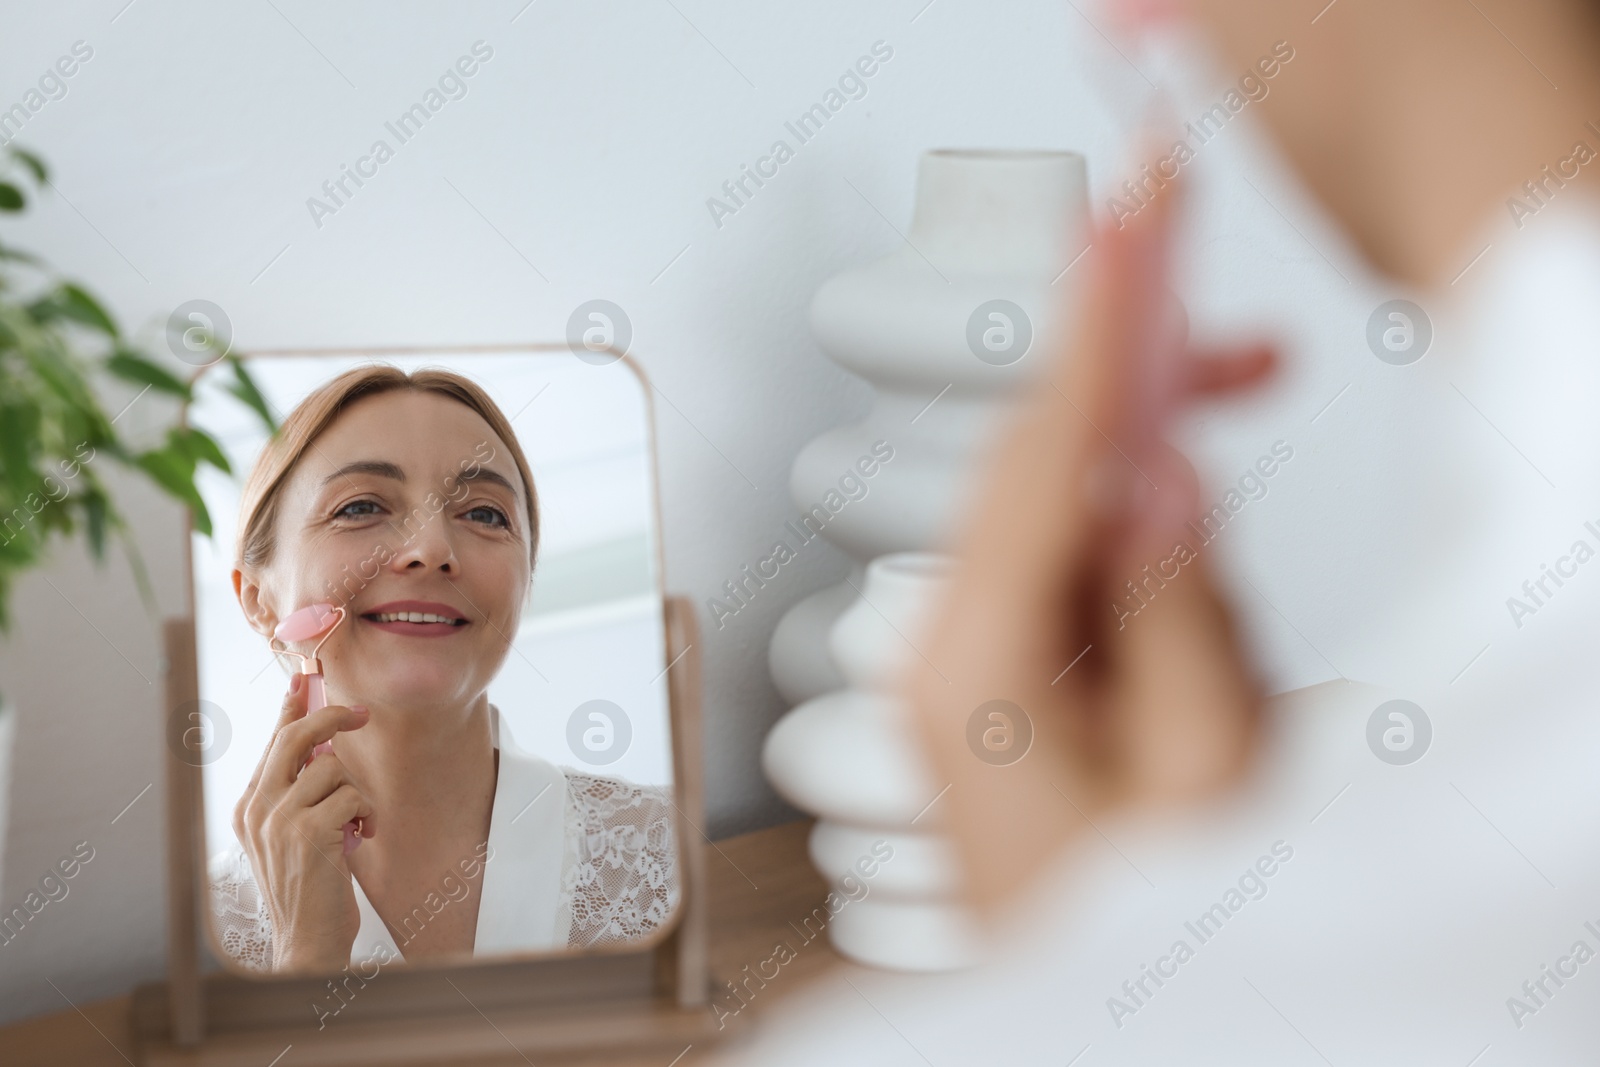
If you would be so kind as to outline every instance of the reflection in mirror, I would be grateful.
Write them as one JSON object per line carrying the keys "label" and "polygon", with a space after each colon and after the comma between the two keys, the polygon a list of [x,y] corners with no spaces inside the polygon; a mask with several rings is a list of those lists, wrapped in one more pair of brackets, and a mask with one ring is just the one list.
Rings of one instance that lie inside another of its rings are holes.
{"label": "reflection in mirror", "polygon": [[388,963],[641,946],[659,937],[680,897],[651,437],[643,383],[628,362],[580,362],[565,351],[254,357],[249,366],[281,428],[270,442],[214,374],[203,375],[187,420],[219,441],[235,466],[231,477],[205,467],[201,490],[217,535],[190,539],[200,693],[179,756],[203,768],[210,916],[223,962],[248,971],[375,972]]}

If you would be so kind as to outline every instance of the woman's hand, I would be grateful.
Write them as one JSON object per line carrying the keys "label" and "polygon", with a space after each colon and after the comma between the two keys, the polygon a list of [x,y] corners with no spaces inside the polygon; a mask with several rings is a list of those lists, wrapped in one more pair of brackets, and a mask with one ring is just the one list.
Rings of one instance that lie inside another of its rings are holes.
{"label": "woman's hand", "polygon": [[[1260,379],[1273,368],[1273,353],[1260,347],[1199,359],[1184,350],[1186,328],[1173,323],[1163,278],[1173,199],[1170,189],[1124,227],[1100,232],[1088,263],[1096,271],[1072,336],[1053,354],[991,452],[954,545],[955,567],[947,590],[905,661],[899,689],[945,795],[940,801],[963,868],[971,901],[985,918],[1105,812],[1194,800],[1239,778],[1259,733],[1261,694],[1237,637],[1231,613],[1214,586],[1209,552],[1186,523],[1197,516],[1200,495],[1193,467],[1161,439],[1162,427],[1184,396],[1228,391]],[[1129,594],[1129,582],[1139,583],[1144,604]]]}
{"label": "woman's hand", "polygon": [[331,704],[307,715],[304,675],[295,672],[275,732],[234,814],[234,828],[247,854],[273,924],[273,970],[337,971],[346,965],[361,921],[344,848],[344,823],[360,817],[364,837],[374,836],[373,808],[332,750],[313,756],[314,749],[341,731],[358,729],[369,720],[366,709]]}

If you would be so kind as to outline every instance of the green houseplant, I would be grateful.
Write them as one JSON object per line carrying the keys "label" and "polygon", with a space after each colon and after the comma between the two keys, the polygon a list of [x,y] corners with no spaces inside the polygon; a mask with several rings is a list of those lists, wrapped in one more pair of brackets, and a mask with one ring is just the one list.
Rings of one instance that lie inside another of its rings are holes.
{"label": "green houseplant", "polygon": [[[231,474],[230,462],[214,440],[195,427],[172,426],[159,447],[135,449],[116,429],[121,412],[109,416],[90,386],[94,375],[101,374],[170,396],[191,400],[193,380],[168,370],[125,334],[97,300],[81,285],[56,275],[40,259],[0,241],[0,636],[10,631],[9,597],[20,574],[42,562],[51,536],[57,532],[70,539],[82,529],[96,564],[103,562],[108,534],[122,542],[151,622],[158,608],[139,550],[100,473],[103,456],[139,472],[192,511],[195,530],[210,536],[211,519],[195,485],[197,468],[206,463]],[[26,189],[38,190],[49,184],[47,168],[35,155],[11,146],[0,158],[0,212],[18,213],[27,207]],[[225,361],[233,374],[226,389],[260,416],[271,433],[277,423],[242,361],[210,335],[200,337],[210,362]],[[0,716],[4,715],[4,694],[0,692]]]}

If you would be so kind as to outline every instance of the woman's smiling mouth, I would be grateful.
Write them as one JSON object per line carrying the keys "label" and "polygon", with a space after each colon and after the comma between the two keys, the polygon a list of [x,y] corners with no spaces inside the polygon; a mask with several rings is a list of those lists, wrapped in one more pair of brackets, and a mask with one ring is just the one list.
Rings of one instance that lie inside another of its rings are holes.
{"label": "woman's smiling mouth", "polygon": [[358,617],[379,630],[412,636],[443,636],[461,631],[471,625],[462,613],[446,604],[420,601],[397,601],[379,605]]}

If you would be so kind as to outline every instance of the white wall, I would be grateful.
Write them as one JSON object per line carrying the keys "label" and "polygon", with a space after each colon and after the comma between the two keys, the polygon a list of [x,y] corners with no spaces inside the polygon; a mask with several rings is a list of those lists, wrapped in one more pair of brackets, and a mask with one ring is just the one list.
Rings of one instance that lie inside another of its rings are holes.
{"label": "white wall", "polygon": [[[202,297],[223,306],[243,347],[558,339],[577,304],[601,296],[627,309],[636,353],[669,403],[658,402],[667,587],[703,601],[770,541],[796,509],[784,492],[790,460],[806,440],[865,411],[871,391],[822,357],[805,332],[806,303],[824,277],[896,247],[909,214],[918,152],[934,146],[1067,147],[1087,152],[1098,211],[1121,175],[1113,164],[1146,82],[1069,3],[981,5],[953,0],[753,6],[719,0],[565,3],[319,5],[297,0],[227,6],[168,0],[14,7],[0,36],[0,107],[9,107],[78,39],[95,49],[62,97],[31,115],[18,140],[48,158],[60,188],[0,238],[42,252],[159,343],[158,326],[179,302]],[[1369,591],[1344,569],[1382,564],[1339,558],[1340,536],[1385,514],[1382,442],[1365,430],[1393,407],[1362,336],[1369,311],[1390,293],[1374,287],[1271,163],[1258,157],[1242,120],[1205,147],[1191,166],[1194,228],[1184,292],[1199,334],[1236,322],[1270,327],[1290,343],[1295,365],[1271,394],[1198,423],[1194,454],[1219,486],[1284,438],[1296,455],[1216,545],[1273,605],[1249,604],[1250,631],[1279,689],[1333,677],[1344,632]],[[22,708],[13,812],[0,905],[9,909],[75,841],[91,841],[96,857],[0,956],[0,1021],[122,991],[163,974],[164,919],[158,632],[144,616],[123,561],[97,572],[74,547],[24,582],[14,603],[20,626],[0,648],[0,685]],[[786,568],[779,588],[704,640],[709,831],[718,837],[794,817],[763,783],[756,756],[780,706],[764,670],[767,638],[784,607],[843,574],[848,561],[825,545]],[[895,52],[854,102],[734,216],[715,226],[705,202],[880,39]],[[335,214],[315,225],[305,204],[480,38],[495,50],[468,85]],[[168,613],[181,605],[180,512],[141,483],[115,476]],[[146,395],[118,426],[160,428],[173,409]]]}

